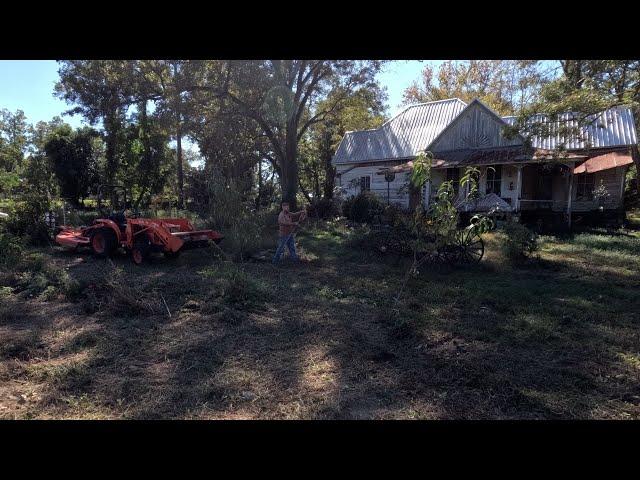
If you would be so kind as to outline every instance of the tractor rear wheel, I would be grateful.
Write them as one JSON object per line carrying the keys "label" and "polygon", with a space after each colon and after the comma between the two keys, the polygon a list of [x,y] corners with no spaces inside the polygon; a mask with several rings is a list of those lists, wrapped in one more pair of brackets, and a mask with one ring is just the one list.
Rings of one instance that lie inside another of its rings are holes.
{"label": "tractor rear wheel", "polygon": [[117,238],[115,233],[109,228],[103,227],[105,228],[100,228],[94,231],[91,236],[91,246],[94,254],[101,257],[105,257],[111,255],[115,250],[117,246]]}
{"label": "tractor rear wheel", "polygon": [[151,243],[148,238],[144,237],[144,238],[137,239],[134,243],[131,253],[133,262],[137,265],[142,265],[148,257],[150,253],[151,247]]}

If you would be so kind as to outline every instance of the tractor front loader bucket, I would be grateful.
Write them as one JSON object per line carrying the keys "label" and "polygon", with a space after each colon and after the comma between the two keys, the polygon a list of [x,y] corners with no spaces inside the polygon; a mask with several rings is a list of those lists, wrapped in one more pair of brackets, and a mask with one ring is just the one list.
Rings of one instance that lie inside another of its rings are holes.
{"label": "tractor front loader bucket", "polygon": [[225,237],[221,234],[212,230],[193,230],[191,231],[173,232],[172,235],[181,239],[183,243],[181,250],[188,250],[190,249],[206,247],[209,241],[212,241],[217,244]]}

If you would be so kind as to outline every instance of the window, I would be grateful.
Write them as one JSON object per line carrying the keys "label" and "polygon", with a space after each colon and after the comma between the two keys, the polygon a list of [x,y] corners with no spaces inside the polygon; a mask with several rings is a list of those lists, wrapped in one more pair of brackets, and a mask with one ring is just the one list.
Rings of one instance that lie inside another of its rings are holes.
{"label": "window", "polygon": [[495,165],[487,168],[486,194],[494,193],[499,196],[501,195],[501,165]]}
{"label": "window", "polygon": [[592,200],[595,181],[594,178],[594,174],[585,173],[576,175],[576,182],[577,186],[576,191],[576,200]]}
{"label": "window", "polygon": [[361,177],[360,178],[360,191],[362,192],[366,191],[370,191],[370,176],[363,176]]}
{"label": "window", "polygon": [[448,182],[452,182],[453,188],[455,194],[458,194],[460,182],[460,178],[459,169],[457,168],[448,168],[446,171],[446,181]]}

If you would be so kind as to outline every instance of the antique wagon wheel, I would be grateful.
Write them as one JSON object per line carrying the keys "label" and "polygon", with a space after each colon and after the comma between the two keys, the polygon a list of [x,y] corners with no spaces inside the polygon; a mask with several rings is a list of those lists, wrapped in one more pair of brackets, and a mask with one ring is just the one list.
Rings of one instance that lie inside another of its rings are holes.
{"label": "antique wagon wheel", "polygon": [[373,250],[377,255],[384,256],[392,253],[392,245],[390,235],[388,231],[384,230],[381,230],[373,234],[372,239]]}
{"label": "antique wagon wheel", "polygon": [[444,245],[438,249],[437,254],[441,263],[451,266],[459,262],[461,257],[461,247],[456,243]]}
{"label": "antique wagon wheel", "polygon": [[458,251],[458,255],[457,262],[464,264],[476,264],[480,262],[484,254],[484,243],[481,237],[473,229],[466,229],[458,232],[456,239],[456,244]]}
{"label": "antique wagon wheel", "polygon": [[390,232],[391,238],[390,242],[392,245],[394,253],[395,253],[401,256],[407,256],[412,254],[412,250],[411,239],[409,235],[406,231],[401,230],[398,230]]}

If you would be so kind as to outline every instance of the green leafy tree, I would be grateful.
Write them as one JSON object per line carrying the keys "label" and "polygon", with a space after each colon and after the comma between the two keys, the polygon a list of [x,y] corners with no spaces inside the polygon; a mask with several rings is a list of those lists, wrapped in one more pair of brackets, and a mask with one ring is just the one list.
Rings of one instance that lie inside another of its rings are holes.
{"label": "green leafy tree", "polygon": [[425,66],[420,80],[413,83],[404,93],[404,102],[408,104],[440,100],[456,97],[466,102],[477,98],[501,115],[508,115],[514,113],[532,101],[541,87],[548,79],[551,72],[544,68],[538,60],[486,60],[452,61],[444,61],[437,69],[430,65]]}
{"label": "green leafy tree", "polygon": [[[254,121],[269,142],[274,167],[279,175],[283,199],[295,205],[299,184],[299,145],[310,127],[327,119],[355,91],[372,84],[381,65],[380,61],[276,60],[259,61],[193,62],[189,71],[191,85],[186,87],[190,91],[201,94],[206,93],[214,98],[229,101],[238,113]],[[319,103],[333,90],[341,91],[331,102]]]}
{"label": "green leafy tree", "polygon": [[57,194],[59,189],[53,166],[46,154],[45,147],[48,137],[65,124],[60,117],[56,116],[50,122],[39,121],[31,129],[29,147],[28,146],[29,154],[25,159],[22,171],[22,177],[28,188],[38,194],[50,199]]}
{"label": "green leafy tree", "polygon": [[80,200],[85,198],[96,184],[98,179],[98,165],[96,152],[94,146],[94,141],[98,135],[96,131],[87,127],[73,131],[69,125],[65,124],[55,129],[49,136],[44,146],[45,151],[59,184],[61,195],[68,199],[76,206],[80,206]]}
{"label": "green leafy tree", "polygon": [[124,134],[125,138],[121,168],[116,178],[119,183],[126,186],[132,197],[134,209],[138,209],[151,196],[162,192],[175,161],[173,154],[168,145],[168,135],[161,126],[146,120],[142,123],[132,124],[126,127]]}
{"label": "green leafy tree", "polygon": [[14,114],[4,108],[0,111],[0,168],[7,172],[15,172],[19,170],[26,153],[29,141],[29,126],[22,110],[17,110]]}
{"label": "green leafy tree", "polygon": [[55,95],[75,106],[66,113],[73,114],[82,114],[92,126],[101,123],[105,136],[107,170],[106,168],[107,182],[112,183],[117,172],[122,154],[123,133],[126,123],[126,115],[129,107],[137,101],[136,88],[140,84],[134,61],[76,60],[60,61],[59,80],[55,87]]}
{"label": "green leafy tree", "polygon": [[[362,88],[348,95],[339,107],[322,122],[314,125],[309,129],[309,134],[301,143],[301,174],[300,182],[303,192],[312,191],[315,199],[322,197],[326,199],[333,198],[335,183],[335,168],[331,162],[333,156],[345,132],[379,127],[385,120],[385,107],[386,93],[377,84],[373,84],[367,88]],[[332,102],[334,96],[342,95],[341,91],[332,91],[325,99],[320,102],[321,107]],[[311,196],[305,194],[309,200]]]}
{"label": "green leafy tree", "polygon": [[139,74],[138,92],[140,99],[146,101],[151,100],[155,101],[155,117],[163,123],[167,131],[172,132],[172,136],[176,143],[176,167],[178,207],[183,209],[184,203],[184,159],[182,143],[183,137],[189,132],[186,123],[190,116],[190,111],[186,104],[188,93],[185,88],[185,78],[184,71],[189,62],[182,60],[146,60],[137,62],[137,70]]}

